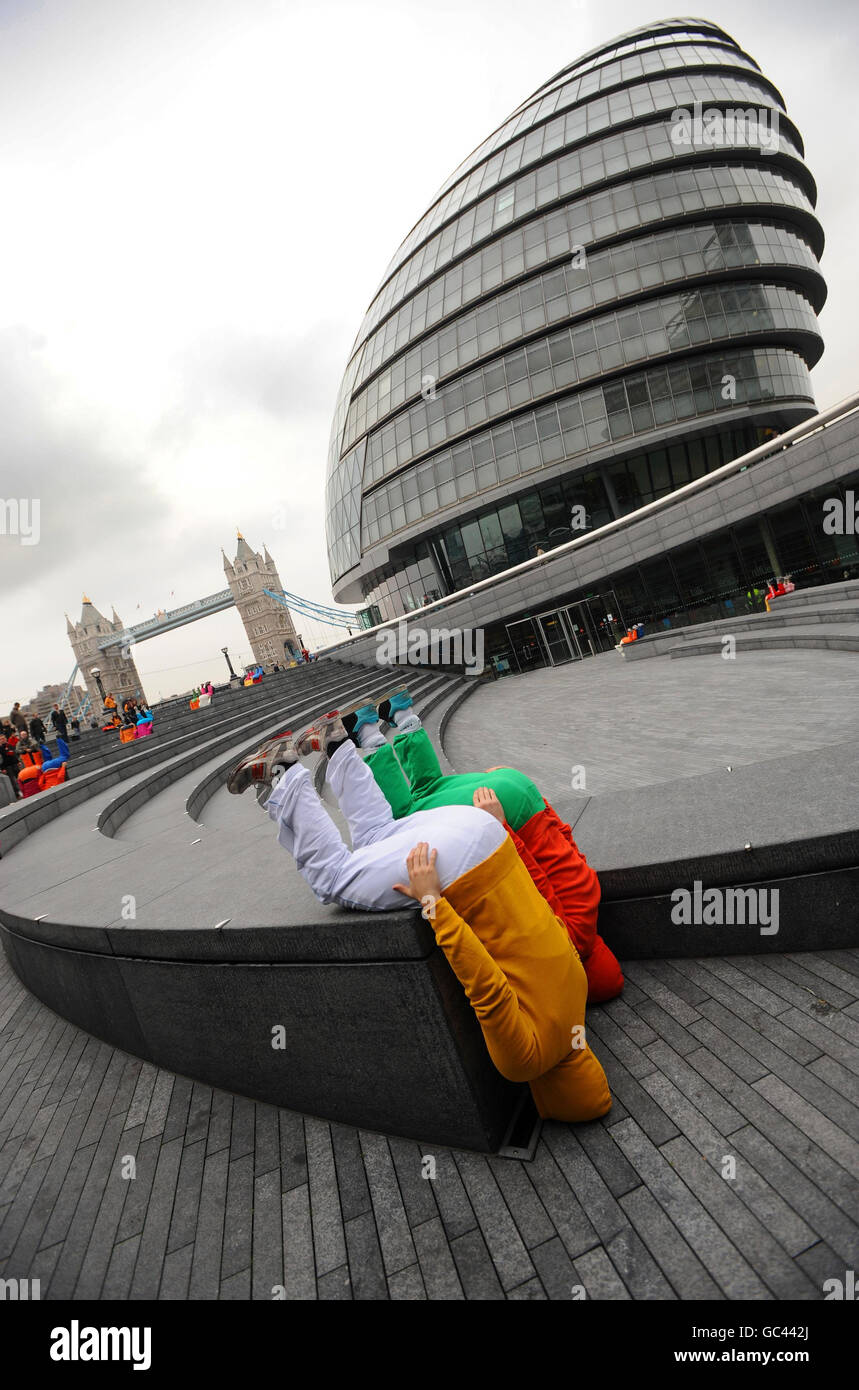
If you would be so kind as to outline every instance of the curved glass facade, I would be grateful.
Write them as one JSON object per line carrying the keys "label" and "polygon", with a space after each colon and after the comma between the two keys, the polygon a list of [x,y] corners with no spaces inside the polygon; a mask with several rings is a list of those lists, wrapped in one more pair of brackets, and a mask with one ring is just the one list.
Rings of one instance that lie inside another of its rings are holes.
{"label": "curved glass facade", "polygon": [[[727,34],[701,20],[652,24],[594,51],[549,80],[457,168],[395,254],[360,329],[341,387],[332,430],[326,496],[326,532],[334,594],[340,601],[364,601],[374,618],[389,618],[525,555],[522,548],[569,539],[569,524],[546,525],[545,488],[568,510],[579,498],[593,527],[686,481],[690,457],[711,467],[815,412],[808,372],[823,352],[816,318],[827,293],[817,264],[824,240],[814,213],[815,183],[804,162],[802,141],[776,88]],[[471,535],[474,565],[456,540]]]}

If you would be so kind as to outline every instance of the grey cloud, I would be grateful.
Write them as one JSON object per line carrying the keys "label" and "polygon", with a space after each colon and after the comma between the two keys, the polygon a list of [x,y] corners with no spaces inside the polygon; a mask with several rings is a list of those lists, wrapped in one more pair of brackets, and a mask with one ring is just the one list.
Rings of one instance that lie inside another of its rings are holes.
{"label": "grey cloud", "polygon": [[224,328],[196,341],[170,359],[174,378],[174,402],[163,413],[153,437],[160,444],[186,437],[202,417],[253,408],[285,422],[302,425],[323,417],[327,422],[333,412],[337,388],[348,354],[348,330],[345,325],[320,322],[301,335],[253,333],[239,328]]}
{"label": "grey cloud", "polygon": [[82,583],[93,569],[93,554],[98,553],[98,568],[102,573],[121,558],[140,553],[166,516],[170,504],[144,475],[143,460],[128,454],[117,458],[110,450],[96,417],[83,425],[68,421],[62,387],[44,362],[42,339],[21,327],[0,330],[0,499],[40,499],[40,538],[37,545],[22,545],[18,536],[0,534],[0,586],[5,598],[13,598],[25,585],[50,581],[58,570],[80,571]]}

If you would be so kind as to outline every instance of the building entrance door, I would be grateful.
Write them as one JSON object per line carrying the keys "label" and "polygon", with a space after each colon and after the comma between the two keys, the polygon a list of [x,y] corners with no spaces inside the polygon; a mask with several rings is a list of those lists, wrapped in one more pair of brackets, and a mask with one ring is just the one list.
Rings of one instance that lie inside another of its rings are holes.
{"label": "building entrance door", "polygon": [[607,590],[599,595],[594,595],[560,609],[550,611],[506,625],[510,648],[521,672],[544,666],[554,666],[614,649],[625,630],[614,590]]}
{"label": "building entrance door", "polygon": [[505,626],[511,650],[520,672],[525,672],[550,664],[548,653],[537,621],[533,619],[525,619]]}
{"label": "building entrance door", "polygon": [[564,610],[570,629],[574,631],[584,654],[594,655],[613,649],[625,632],[621,613],[614,590],[610,589],[573,604]]}
{"label": "building entrance door", "polygon": [[559,665],[571,660],[578,660],[582,658],[582,652],[575,632],[562,610],[539,615],[537,620],[552,665]]}

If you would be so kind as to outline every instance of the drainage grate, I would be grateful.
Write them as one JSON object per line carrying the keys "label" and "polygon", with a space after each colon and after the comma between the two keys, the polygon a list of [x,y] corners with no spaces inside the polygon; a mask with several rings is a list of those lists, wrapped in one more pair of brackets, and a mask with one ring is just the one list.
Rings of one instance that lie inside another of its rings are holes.
{"label": "drainage grate", "polygon": [[525,1088],[519,1103],[498,1152],[499,1157],[529,1161],[533,1159],[542,1128],[542,1121],[538,1114],[529,1088]]}

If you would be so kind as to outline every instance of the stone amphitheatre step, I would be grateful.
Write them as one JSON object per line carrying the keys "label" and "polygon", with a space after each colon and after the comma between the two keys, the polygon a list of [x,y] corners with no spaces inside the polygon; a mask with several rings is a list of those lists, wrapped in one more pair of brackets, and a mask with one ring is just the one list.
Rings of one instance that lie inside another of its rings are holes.
{"label": "stone amphitheatre step", "polygon": [[148,744],[186,735],[204,733],[213,725],[229,719],[237,721],[244,716],[252,717],[256,710],[279,698],[279,692],[294,687],[298,679],[313,681],[316,668],[316,663],[309,667],[296,668],[295,672],[281,673],[258,686],[229,691],[215,698],[210,706],[193,712],[187,705],[165,716],[156,713],[152,734],[145,740],[121,744],[117,732],[99,733],[100,743],[79,751],[76,745],[70,744],[72,756],[79,772],[121,761]]}
{"label": "stone amphitheatre step", "polygon": [[[135,817],[117,839],[98,834],[91,823],[115,794],[107,787],[17,847],[0,868],[0,934],[19,977],[57,1012],[142,1058],[280,1104],[413,1137],[488,1151],[496,1150],[519,1101],[520,1089],[503,1080],[491,1065],[473,1014],[435,946],[434,937],[414,907],[386,914],[348,912],[320,905],[274,836],[274,829],[250,793],[239,799],[225,793],[222,752],[202,768],[174,781],[149,803],[164,813],[151,824]],[[288,720],[290,726],[368,687],[367,671],[331,666],[323,682],[305,687]],[[213,771],[220,786],[201,826],[179,812],[188,788]],[[272,1052],[270,1020],[285,1020],[290,1042],[284,1059]],[[451,681],[436,672],[409,676],[418,697]],[[174,759],[171,776],[195,759],[189,751]],[[209,811],[227,813],[221,826]],[[145,772],[134,783],[154,780]]]}
{"label": "stone amphitheatre step", "polygon": [[[168,795],[173,814],[189,819],[190,824],[208,822],[207,803],[222,791],[225,805],[236,812],[241,805],[241,799],[230,795],[226,789],[226,776],[236,761],[248,751],[244,744],[233,743],[226,754],[217,754],[204,764],[190,771],[148,804],[135,812],[133,820],[117,832],[124,837],[130,833],[133,838],[139,838],[140,830],[148,824],[156,825],[167,804]],[[297,706],[291,726],[296,734],[333,703],[345,703],[357,697],[366,684],[366,674],[338,663],[328,663],[328,684],[315,688],[311,702],[301,709]]]}
{"label": "stone amphitheatre step", "polygon": [[[852,653],[859,652],[859,621],[852,623],[828,623],[823,626],[816,624],[754,632],[737,632],[734,637],[736,651],[766,650],[779,651],[790,649],[819,649]],[[730,635],[726,633],[719,637],[707,637],[697,641],[689,639],[668,653],[672,659],[718,653],[724,655],[726,637]]]}
{"label": "stone amphitheatre step", "polygon": [[[253,798],[229,797],[224,788],[226,773],[238,759],[288,723],[300,728],[337,700],[357,698],[368,684],[365,671],[330,665],[287,711],[267,712],[266,725],[251,738],[237,739],[236,733],[205,742],[132,779],[118,797],[112,788],[101,792],[54,821],[2,865],[0,896],[3,903],[16,908],[32,897],[33,883],[43,881],[41,866],[46,859],[52,864],[48,883],[30,904],[35,915],[46,914],[55,920],[107,925],[115,918],[121,926],[113,865],[118,855],[108,847],[121,826],[123,892],[135,895],[139,910],[162,897],[169,883],[175,891],[181,877],[204,877],[218,901],[223,890],[220,871],[227,870],[223,881],[242,897],[242,877],[235,869],[234,844],[207,837],[203,849],[198,826],[185,811],[193,799],[198,813],[214,789],[218,787],[247,824],[247,802]],[[169,926],[188,919],[188,904],[174,903],[168,916],[152,917],[151,926]],[[437,686],[438,676],[418,673],[413,683],[419,698],[423,686]],[[309,911],[316,900],[299,877],[296,883]],[[263,850],[271,878],[270,835]],[[197,886],[192,891],[199,905],[206,896]],[[271,900],[272,920],[279,920],[275,897]],[[265,880],[267,872],[260,865],[253,878]],[[199,800],[200,785],[207,784],[208,794]],[[276,858],[278,882],[284,869]]]}
{"label": "stone amphitheatre step", "polygon": [[[830,635],[834,626],[841,626],[859,620],[859,580],[794,592],[774,601],[770,612],[746,613],[739,611],[733,617],[672,628],[649,634],[638,641],[620,647],[624,661],[633,662],[665,654],[692,642],[697,642],[715,635],[785,631],[798,627],[820,626]],[[843,650],[853,650],[849,643]]]}
{"label": "stone amphitheatre step", "polygon": [[323,669],[314,685],[304,685],[300,698],[296,692],[295,702],[258,712],[252,721],[244,716],[239,723],[231,720],[227,729],[207,739],[198,741],[172,759],[161,763],[143,779],[118,794],[104,809],[99,818],[99,827],[104,834],[110,835],[131,816],[148,802],[157,797],[163,806],[175,781],[185,773],[213,759],[219,751],[225,771],[232,767],[239,758],[253,751],[264,740],[283,730],[285,724],[308,722],[323,703],[339,694],[345,677],[331,669],[326,677]]}
{"label": "stone amphitheatre step", "polygon": [[822,607],[832,603],[859,601],[859,580],[847,580],[825,585],[797,589],[780,597],[773,601],[773,611],[791,611],[805,607]]}
{"label": "stone amphitheatre step", "polygon": [[[0,851],[6,852],[29,834],[106,787],[121,782],[126,783],[170,757],[195,747],[200,741],[200,729],[160,742],[150,738],[129,746],[136,750],[132,755],[114,764],[82,771],[71,762],[68,782],[26,800],[18,801],[0,812]],[[267,700],[255,704],[256,718],[245,717],[226,721],[228,729],[253,729],[261,734],[267,733],[267,721],[294,707],[289,691],[310,693],[321,680],[327,681],[323,663],[313,664],[313,673],[288,687],[282,685],[271,693]]]}

